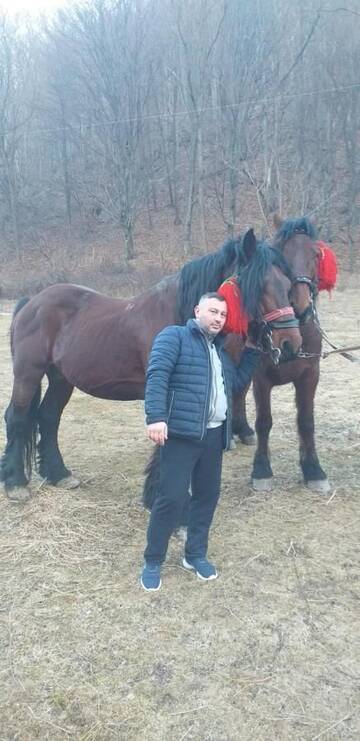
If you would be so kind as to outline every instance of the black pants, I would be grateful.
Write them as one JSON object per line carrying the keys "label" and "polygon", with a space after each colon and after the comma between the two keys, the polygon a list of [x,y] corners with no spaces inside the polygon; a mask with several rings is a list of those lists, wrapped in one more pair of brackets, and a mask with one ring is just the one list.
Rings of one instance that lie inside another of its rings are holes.
{"label": "black pants", "polygon": [[223,448],[223,427],[208,429],[204,440],[198,441],[176,438],[170,438],[161,449],[160,462],[160,481],[159,492],[152,509],[147,535],[147,545],[144,555],[147,562],[162,563],[165,559],[170,537],[178,522],[188,494],[189,481],[191,481],[192,495],[189,508],[189,520],[185,550],[185,556],[190,558],[205,557],[207,550],[209,531],[220,493],[221,472]]}

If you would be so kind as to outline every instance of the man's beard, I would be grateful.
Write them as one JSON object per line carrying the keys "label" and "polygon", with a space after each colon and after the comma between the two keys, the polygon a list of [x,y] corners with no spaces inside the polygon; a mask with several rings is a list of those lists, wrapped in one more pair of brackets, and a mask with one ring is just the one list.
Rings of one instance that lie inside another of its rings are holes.
{"label": "man's beard", "polygon": [[209,341],[214,341],[216,337],[217,337],[221,330],[220,329],[214,332],[207,328],[203,326],[203,325],[199,319],[196,319],[197,322],[202,332]]}

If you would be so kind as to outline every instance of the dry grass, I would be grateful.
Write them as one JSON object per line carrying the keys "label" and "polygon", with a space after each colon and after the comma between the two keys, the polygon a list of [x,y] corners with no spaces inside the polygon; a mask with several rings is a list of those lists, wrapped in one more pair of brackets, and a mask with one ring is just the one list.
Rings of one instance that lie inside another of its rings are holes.
{"label": "dry grass", "polygon": [[[0,740],[5,741],[44,739],[179,741],[219,741],[240,739],[244,741],[358,739],[360,735],[359,560],[359,366],[336,356],[324,361],[317,399],[318,452],[333,484],[332,493],[324,498],[308,491],[299,482],[292,388],[277,389],[274,394],[275,428],[272,437],[272,456],[277,488],[265,496],[252,493],[247,483],[253,451],[242,446],[225,457],[222,499],[213,528],[210,551],[222,574],[216,583],[202,584],[179,567],[181,543],[172,542],[160,593],[151,596],[141,592],[138,581],[147,517],[139,504],[143,465],[151,449],[144,437],[142,403],[109,403],[76,393],[64,416],[61,435],[65,459],[84,482],[82,488],[72,493],[33,483],[34,497],[24,508],[0,499],[0,650]],[[352,345],[359,341],[360,298],[357,291],[345,291],[322,299],[323,324],[335,341]],[[10,394],[11,374],[7,332],[10,318],[0,315],[2,409]]]}

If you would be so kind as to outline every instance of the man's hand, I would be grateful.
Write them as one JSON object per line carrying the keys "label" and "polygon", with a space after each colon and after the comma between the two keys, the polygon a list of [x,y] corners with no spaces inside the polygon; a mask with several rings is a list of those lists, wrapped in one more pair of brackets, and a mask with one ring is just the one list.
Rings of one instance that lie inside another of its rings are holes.
{"label": "man's hand", "polygon": [[152,440],[155,444],[163,446],[168,438],[168,430],[166,422],[157,422],[147,425],[147,431],[149,439]]}
{"label": "man's hand", "polygon": [[259,349],[257,345],[248,337],[246,340],[245,344],[244,346],[248,348],[255,349]]}
{"label": "man's hand", "polygon": [[256,321],[250,321],[248,329],[248,335],[244,346],[253,349],[259,349],[258,345],[261,339],[261,335],[263,331],[262,325],[255,322]]}

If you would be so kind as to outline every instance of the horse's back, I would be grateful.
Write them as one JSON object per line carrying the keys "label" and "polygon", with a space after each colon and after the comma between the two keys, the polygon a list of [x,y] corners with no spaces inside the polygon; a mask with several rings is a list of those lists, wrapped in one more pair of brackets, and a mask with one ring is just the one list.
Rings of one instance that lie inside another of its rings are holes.
{"label": "horse's back", "polygon": [[[104,309],[115,303],[122,304],[123,300],[108,297],[90,288],[74,284],[63,284],[59,283],[47,287],[31,298],[25,306],[28,314],[41,311],[43,317],[48,310],[52,312],[56,309],[65,311],[69,315],[73,314],[82,309],[88,304],[93,302],[99,305],[103,305]],[[26,317],[22,308],[20,316]]]}
{"label": "horse's back", "polygon": [[116,344],[120,328],[124,326],[127,301],[107,297],[89,288],[71,284],[55,284],[44,289],[26,303],[14,317],[11,332],[14,372],[18,375],[31,372],[31,368],[40,367],[45,374],[50,365],[55,365],[69,382],[89,392],[90,376],[103,375],[101,367],[111,355],[111,350]]}
{"label": "horse's back", "polygon": [[171,302],[171,291],[155,289],[133,299],[119,299],[107,297],[89,288],[70,284],[56,284],[43,290],[28,302],[14,319],[12,333],[12,341],[14,353],[14,369],[25,363],[28,370],[31,364],[42,367],[44,374],[51,364],[55,366],[69,383],[90,394],[104,398],[119,399],[138,399],[143,397],[147,357],[154,335],[173,320],[173,308]]}
{"label": "horse's back", "polygon": [[14,315],[11,327],[11,332],[13,351],[16,354],[22,344],[31,341],[37,345],[41,335],[46,342],[48,350],[51,351],[58,335],[65,327],[69,327],[69,322],[76,322],[77,317],[87,313],[92,306],[96,306],[96,314],[104,315],[112,311],[115,303],[121,308],[122,301],[104,296],[89,288],[70,284],[54,284],[44,289],[26,302]]}

